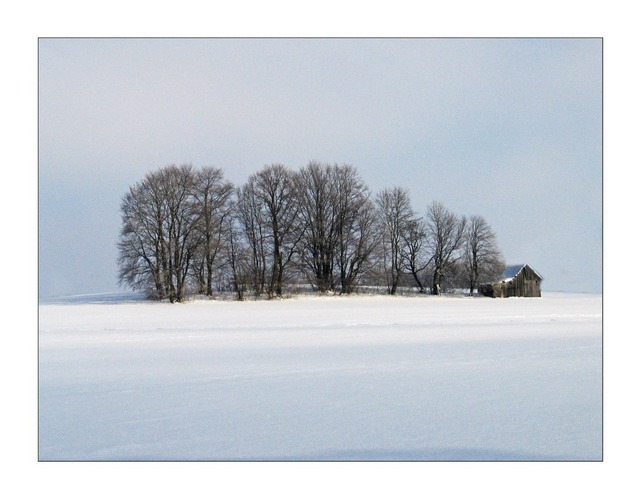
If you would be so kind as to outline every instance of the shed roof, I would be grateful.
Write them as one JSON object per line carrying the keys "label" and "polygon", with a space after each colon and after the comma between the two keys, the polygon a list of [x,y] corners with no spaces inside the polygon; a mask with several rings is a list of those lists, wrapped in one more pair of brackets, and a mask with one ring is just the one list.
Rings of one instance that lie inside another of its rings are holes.
{"label": "shed roof", "polygon": [[536,274],[542,281],[543,277],[535,270],[530,266],[526,264],[519,264],[517,265],[511,265],[506,267],[501,279],[507,281],[512,279],[516,277],[523,268],[527,266],[530,270]]}

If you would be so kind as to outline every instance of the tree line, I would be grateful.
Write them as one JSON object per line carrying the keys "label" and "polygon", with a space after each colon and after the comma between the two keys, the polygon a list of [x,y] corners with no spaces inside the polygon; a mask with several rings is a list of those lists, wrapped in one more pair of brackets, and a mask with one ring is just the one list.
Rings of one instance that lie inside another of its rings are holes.
{"label": "tree line", "polygon": [[281,297],[288,286],[307,286],[318,292],[354,293],[358,286],[383,286],[389,294],[396,294],[400,287],[413,287],[419,292],[437,295],[449,288],[466,288],[471,295],[480,283],[497,279],[506,268],[493,229],[482,216],[457,216],[438,201],[429,204],[422,216],[413,210],[409,190],[399,187],[386,188],[374,196],[354,166],[312,162],[297,171],[274,163],[251,175],[242,186],[235,186],[225,178],[222,169],[211,167],[197,169],[190,165],[170,165],[150,173],[130,188],[121,201],[122,224],[118,244],[119,282],[158,300],[182,301],[190,294],[213,296],[222,291],[232,291],[240,301],[247,295]]}

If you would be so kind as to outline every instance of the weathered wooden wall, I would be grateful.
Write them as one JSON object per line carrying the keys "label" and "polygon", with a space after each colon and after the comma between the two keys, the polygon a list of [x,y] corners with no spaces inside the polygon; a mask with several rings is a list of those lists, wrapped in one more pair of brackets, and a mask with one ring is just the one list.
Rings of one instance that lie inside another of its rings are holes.
{"label": "weathered wooden wall", "polygon": [[528,266],[524,266],[513,279],[503,281],[498,283],[482,285],[479,288],[479,292],[484,295],[494,297],[541,297],[541,291],[540,286],[541,278]]}

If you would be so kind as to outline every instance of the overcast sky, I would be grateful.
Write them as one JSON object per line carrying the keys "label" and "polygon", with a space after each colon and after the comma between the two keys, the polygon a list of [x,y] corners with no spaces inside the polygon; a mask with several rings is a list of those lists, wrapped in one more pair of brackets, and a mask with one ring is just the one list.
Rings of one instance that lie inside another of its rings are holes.
{"label": "overcast sky", "polygon": [[265,165],[278,162],[297,169],[312,160],[355,165],[373,192],[396,185],[409,188],[415,209],[422,214],[432,201],[440,201],[459,215],[483,215],[495,230],[507,264],[528,263],[544,276],[543,290],[602,292],[602,44],[600,39],[40,39],[39,44],[39,296],[118,291],[116,258],[121,196],[148,172],[173,163],[220,166],[232,182],[239,184]]}

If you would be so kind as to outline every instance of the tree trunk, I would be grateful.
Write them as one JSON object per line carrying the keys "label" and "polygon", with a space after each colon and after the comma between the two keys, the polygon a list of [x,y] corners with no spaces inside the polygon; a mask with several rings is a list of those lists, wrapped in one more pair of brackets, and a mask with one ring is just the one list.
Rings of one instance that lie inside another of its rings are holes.
{"label": "tree trunk", "polygon": [[433,282],[432,289],[431,291],[432,295],[440,295],[441,293],[441,278],[440,271],[436,270],[433,275]]}
{"label": "tree trunk", "polygon": [[207,263],[206,267],[207,267],[206,290],[206,294],[209,298],[213,296],[213,262],[208,259],[207,258]]}
{"label": "tree trunk", "polygon": [[424,286],[422,283],[415,270],[413,269],[411,272],[412,275],[419,289],[419,293],[424,293]]}

